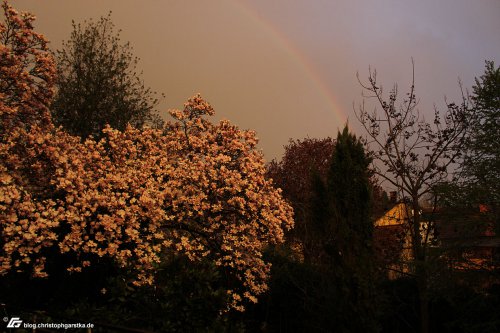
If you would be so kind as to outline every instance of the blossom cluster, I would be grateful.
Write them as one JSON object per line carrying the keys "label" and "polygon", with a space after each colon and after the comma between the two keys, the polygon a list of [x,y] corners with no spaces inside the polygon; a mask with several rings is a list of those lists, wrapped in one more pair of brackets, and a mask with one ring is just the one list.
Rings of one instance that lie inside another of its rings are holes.
{"label": "blossom cluster", "polygon": [[265,290],[270,267],[262,258],[262,250],[267,244],[283,242],[283,229],[289,229],[293,226],[292,210],[266,177],[262,154],[256,149],[257,141],[254,131],[244,131],[225,120],[215,124],[204,118],[214,114],[212,107],[198,95],[188,100],[183,109],[169,111],[174,118],[161,129],[135,129],[130,126],[123,132],[107,127],[101,140],[88,139],[84,142],[52,124],[48,107],[53,94],[54,64],[43,37],[33,32],[31,14],[19,14],[4,2],[6,23],[0,25],[0,78],[0,255],[0,274],[29,269],[35,277],[46,277],[47,249],[55,250],[62,255],[72,255],[75,259],[67,270],[78,273],[102,257],[111,258],[119,265],[135,272],[135,285],[154,283],[155,270],[165,253],[180,253],[193,260],[208,259],[234,276],[241,283],[228,289],[231,299],[229,307],[242,310],[243,300],[256,302],[256,296]]}

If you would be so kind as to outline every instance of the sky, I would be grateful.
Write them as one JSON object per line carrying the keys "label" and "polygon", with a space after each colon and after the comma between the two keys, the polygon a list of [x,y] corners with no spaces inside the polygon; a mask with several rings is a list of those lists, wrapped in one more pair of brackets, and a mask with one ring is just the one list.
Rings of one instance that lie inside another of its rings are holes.
{"label": "sky", "polygon": [[188,98],[199,92],[216,110],[216,120],[227,119],[241,128],[255,130],[260,140],[259,146],[267,160],[280,159],[289,139],[336,137],[338,129],[346,123],[360,136],[363,132],[352,110],[363,101],[362,92],[356,73],[363,79],[367,78],[369,67],[377,70],[379,80],[388,91],[396,82],[402,95],[410,85],[413,57],[415,65],[415,82],[420,111],[431,116],[435,107],[444,111],[445,99],[458,100],[460,93],[458,78],[468,90],[484,71],[484,60],[492,60],[500,64],[500,0],[442,0],[438,1],[374,0],[169,0],[18,0],[10,2],[16,9],[30,12],[36,15],[35,29],[51,41],[51,48],[58,49],[71,33],[73,20],[77,23],[107,15],[111,10],[113,23],[121,31],[121,40],[131,42],[134,54],[141,59],[139,64],[145,84],[157,92],[165,94],[158,108],[166,118],[168,109],[181,108]]}

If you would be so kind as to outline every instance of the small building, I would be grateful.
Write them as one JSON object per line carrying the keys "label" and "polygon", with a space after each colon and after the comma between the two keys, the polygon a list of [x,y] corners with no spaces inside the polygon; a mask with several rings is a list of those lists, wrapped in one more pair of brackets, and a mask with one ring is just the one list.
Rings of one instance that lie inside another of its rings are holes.
{"label": "small building", "polygon": [[[420,228],[421,238],[439,259],[447,264],[450,269],[456,272],[474,271],[476,273],[483,271],[488,275],[493,271],[500,271],[500,236],[495,231],[493,224],[486,219],[488,211],[486,207],[482,206],[475,213],[469,210],[459,211],[455,209],[451,211],[443,209],[424,209],[420,212],[422,220]],[[408,219],[414,214],[405,202],[397,203],[381,217],[375,221],[374,230],[374,247],[378,260],[386,270],[389,279],[394,279],[411,272],[412,250],[412,229]]]}

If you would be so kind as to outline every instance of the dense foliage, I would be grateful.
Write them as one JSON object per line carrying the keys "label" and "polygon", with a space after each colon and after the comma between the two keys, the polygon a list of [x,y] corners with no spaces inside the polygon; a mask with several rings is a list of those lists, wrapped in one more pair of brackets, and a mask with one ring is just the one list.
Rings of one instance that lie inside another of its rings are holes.
{"label": "dense foliage", "polygon": [[369,165],[371,160],[366,156],[364,145],[361,140],[351,133],[346,126],[343,131],[338,133],[327,179],[324,183],[317,179],[313,200],[317,203],[312,207],[316,225],[319,230],[318,237],[323,245],[323,258],[318,262],[330,273],[335,292],[333,297],[337,298],[335,311],[336,317],[336,326],[339,331],[348,332],[352,330],[368,332],[377,330],[375,314],[377,309],[372,305],[375,300],[374,260],[372,248],[373,228],[371,217],[371,189]]}
{"label": "dense foliage", "polygon": [[371,188],[369,164],[362,142],[345,128],[335,139],[292,141],[286,148],[282,161],[271,164],[268,172],[277,179],[277,184],[283,185],[284,195],[300,213],[301,230],[305,233],[289,234],[285,246],[276,247],[267,251],[273,266],[269,293],[255,309],[257,318],[272,331],[334,331],[338,332],[361,331],[377,331],[374,285],[374,266],[371,243],[373,228],[371,217]]}
{"label": "dense foliage", "polygon": [[283,195],[293,207],[295,224],[294,229],[290,231],[287,235],[288,242],[293,244],[295,248],[306,261],[313,261],[317,256],[318,242],[314,228],[312,226],[311,203],[314,187],[314,181],[312,175],[314,174],[323,180],[326,180],[332,157],[334,151],[335,141],[331,138],[317,139],[311,138],[307,138],[302,140],[290,140],[288,144],[284,147],[285,151],[282,159],[278,161],[274,160],[267,166],[267,176],[272,178],[277,187],[283,189]]}
{"label": "dense foliage", "polygon": [[491,218],[495,223],[497,232],[500,232],[500,220],[499,216],[500,196],[500,76],[500,67],[496,67],[493,61],[486,61],[485,71],[483,75],[476,79],[476,83],[473,87],[472,99],[474,103],[475,118],[472,125],[471,138],[467,145],[466,156],[464,160],[462,173],[465,189],[469,194],[465,196],[472,203],[476,205],[480,204],[487,205]]}

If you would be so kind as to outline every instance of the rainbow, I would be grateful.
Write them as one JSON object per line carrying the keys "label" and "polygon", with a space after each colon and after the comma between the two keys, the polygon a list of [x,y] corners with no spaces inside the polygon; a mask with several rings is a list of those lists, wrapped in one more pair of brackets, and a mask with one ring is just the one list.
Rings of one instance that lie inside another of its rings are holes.
{"label": "rainbow", "polygon": [[341,110],[336,101],[335,97],[320,75],[304,54],[298,49],[274,26],[269,22],[262,19],[256,11],[239,0],[235,1],[228,1],[229,3],[234,5],[234,8],[247,18],[265,30],[284,50],[297,65],[306,77],[316,86],[322,97],[334,114],[334,117],[340,127],[347,122],[347,117]]}

